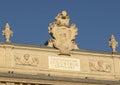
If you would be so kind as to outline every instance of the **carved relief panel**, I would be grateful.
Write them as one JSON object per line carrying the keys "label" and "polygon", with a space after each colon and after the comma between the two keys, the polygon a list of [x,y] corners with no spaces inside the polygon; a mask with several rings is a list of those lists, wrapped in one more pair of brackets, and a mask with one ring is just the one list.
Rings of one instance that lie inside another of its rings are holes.
{"label": "carved relief panel", "polygon": [[14,55],[14,60],[16,65],[20,65],[31,66],[37,66],[39,62],[39,59],[36,57],[34,57],[29,54],[25,54],[22,56],[18,55]]}
{"label": "carved relief panel", "polygon": [[104,60],[99,60],[95,61],[91,60],[93,61],[89,61],[89,65],[90,71],[99,72],[104,72],[111,73],[112,69],[112,67],[111,63],[103,61]]}

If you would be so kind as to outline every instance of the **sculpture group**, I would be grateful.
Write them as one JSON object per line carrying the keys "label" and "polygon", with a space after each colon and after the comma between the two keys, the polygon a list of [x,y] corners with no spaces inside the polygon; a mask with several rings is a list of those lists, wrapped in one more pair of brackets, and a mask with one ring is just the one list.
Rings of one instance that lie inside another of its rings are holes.
{"label": "sculpture group", "polygon": [[[70,18],[67,12],[66,11],[62,11],[62,12],[58,14],[55,18],[55,21],[51,23],[50,24],[48,28],[48,31],[51,36],[51,39],[46,42],[48,43],[44,44],[49,47],[53,47],[54,48],[59,49],[59,54],[62,55],[70,55],[70,52],[75,49],[79,49],[78,46],[75,41],[76,36],[78,33],[78,29],[75,24],[71,24],[71,25],[69,24]],[[7,22],[6,25],[3,31],[2,30],[2,35],[6,38],[6,42],[8,43],[11,42],[10,39],[12,35],[13,37],[13,32],[10,28],[9,24]],[[113,53],[117,52],[116,49],[118,47],[118,43],[115,38],[114,35],[112,35],[109,41],[109,45],[111,48]]]}

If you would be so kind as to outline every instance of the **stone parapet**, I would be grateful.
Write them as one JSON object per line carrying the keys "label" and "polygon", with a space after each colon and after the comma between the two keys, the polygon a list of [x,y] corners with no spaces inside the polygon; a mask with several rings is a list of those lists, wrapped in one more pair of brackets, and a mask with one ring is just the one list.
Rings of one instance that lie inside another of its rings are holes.
{"label": "stone parapet", "polygon": [[90,51],[78,50],[71,51],[71,55],[70,56],[66,55],[59,55],[59,50],[51,48],[45,47],[36,46],[24,45],[15,44],[5,43],[0,43],[0,73],[10,74],[15,75],[19,74],[32,76],[32,75],[37,77],[38,76],[44,76],[60,78],[63,77],[61,78],[84,79],[89,79],[103,81],[107,80],[108,81],[115,81],[119,82],[120,78],[120,55],[119,53],[115,53],[99,52]]}

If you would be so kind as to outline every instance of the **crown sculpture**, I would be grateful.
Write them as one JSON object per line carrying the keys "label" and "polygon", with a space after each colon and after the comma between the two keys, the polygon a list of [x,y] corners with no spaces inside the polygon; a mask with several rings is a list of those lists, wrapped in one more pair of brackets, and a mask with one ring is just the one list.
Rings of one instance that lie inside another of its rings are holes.
{"label": "crown sculpture", "polygon": [[55,22],[51,23],[48,28],[49,34],[50,34],[52,38],[48,41],[46,45],[50,47],[53,47],[59,49],[60,53],[60,54],[65,55],[70,55],[70,51],[74,49],[79,49],[75,41],[75,38],[78,33],[77,34],[78,30],[75,24],[70,25],[69,23],[70,19],[70,18],[67,13],[66,11],[63,11],[57,15],[55,19]]}

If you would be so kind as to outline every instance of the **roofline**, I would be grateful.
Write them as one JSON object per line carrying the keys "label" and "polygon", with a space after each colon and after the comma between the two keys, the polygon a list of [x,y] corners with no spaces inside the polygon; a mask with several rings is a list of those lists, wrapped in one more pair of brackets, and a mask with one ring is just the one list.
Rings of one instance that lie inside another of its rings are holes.
{"label": "roofline", "polygon": [[[55,48],[50,47],[43,45],[44,46],[39,45],[38,47],[38,45],[26,44],[12,43],[11,41],[10,43],[6,42],[0,42],[0,44],[5,45],[10,45],[19,46],[30,47],[39,48],[43,48],[47,49],[58,50]],[[76,52],[83,52],[94,53],[107,54],[111,54],[120,55],[120,53],[117,52],[115,53],[104,51],[97,51],[91,50],[79,49],[75,49],[71,51]]]}

